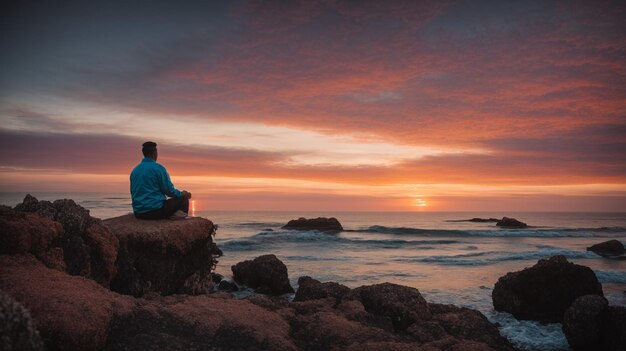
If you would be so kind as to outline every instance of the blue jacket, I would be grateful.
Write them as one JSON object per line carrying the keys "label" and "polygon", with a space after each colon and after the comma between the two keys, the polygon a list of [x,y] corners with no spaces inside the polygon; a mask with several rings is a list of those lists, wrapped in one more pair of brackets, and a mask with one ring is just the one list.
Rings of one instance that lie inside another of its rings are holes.
{"label": "blue jacket", "polygon": [[132,171],[130,177],[130,188],[132,200],[132,205],[134,213],[143,213],[161,208],[166,199],[166,195],[170,197],[178,197],[182,196],[181,191],[177,190],[172,183],[169,175],[164,166],[161,165],[151,158],[145,157]]}

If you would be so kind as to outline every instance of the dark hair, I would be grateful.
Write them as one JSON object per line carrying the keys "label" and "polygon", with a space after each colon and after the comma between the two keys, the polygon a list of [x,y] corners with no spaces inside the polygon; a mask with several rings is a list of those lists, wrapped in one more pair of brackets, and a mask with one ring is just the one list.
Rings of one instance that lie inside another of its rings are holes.
{"label": "dark hair", "polygon": [[149,142],[145,142],[142,146],[142,152],[144,156],[144,157],[148,157],[153,156],[157,149],[156,148],[157,144],[151,141],[147,141]]}

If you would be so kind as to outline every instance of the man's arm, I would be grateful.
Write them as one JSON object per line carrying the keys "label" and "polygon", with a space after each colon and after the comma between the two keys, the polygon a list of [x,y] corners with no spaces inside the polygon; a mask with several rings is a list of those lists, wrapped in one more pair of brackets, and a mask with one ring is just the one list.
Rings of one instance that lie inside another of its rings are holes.
{"label": "man's arm", "polygon": [[171,181],[170,177],[168,173],[164,167],[159,167],[160,170],[159,175],[159,185],[162,192],[166,195],[170,197],[179,197],[183,196],[183,192],[175,188]]}

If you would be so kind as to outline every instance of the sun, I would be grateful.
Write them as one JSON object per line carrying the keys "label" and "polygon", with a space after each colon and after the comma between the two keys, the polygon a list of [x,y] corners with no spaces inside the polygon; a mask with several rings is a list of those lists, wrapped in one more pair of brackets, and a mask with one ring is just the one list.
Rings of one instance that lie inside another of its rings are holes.
{"label": "sun", "polygon": [[426,201],[421,197],[417,197],[414,202],[414,206],[421,207],[426,207],[427,205]]}

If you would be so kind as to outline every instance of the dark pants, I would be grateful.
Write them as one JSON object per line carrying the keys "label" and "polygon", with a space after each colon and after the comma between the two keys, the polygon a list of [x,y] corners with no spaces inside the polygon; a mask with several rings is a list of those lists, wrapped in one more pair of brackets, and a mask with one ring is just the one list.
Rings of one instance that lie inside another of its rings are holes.
{"label": "dark pants", "polygon": [[143,213],[134,213],[135,217],[139,219],[153,220],[167,218],[171,216],[178,210],[188,213],[189,207],[189,199],[185,197],[173,197],[165,201],[162,208],[147,212]]}

